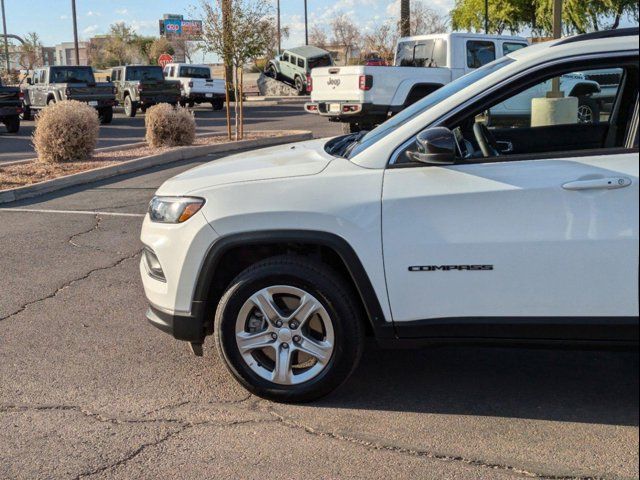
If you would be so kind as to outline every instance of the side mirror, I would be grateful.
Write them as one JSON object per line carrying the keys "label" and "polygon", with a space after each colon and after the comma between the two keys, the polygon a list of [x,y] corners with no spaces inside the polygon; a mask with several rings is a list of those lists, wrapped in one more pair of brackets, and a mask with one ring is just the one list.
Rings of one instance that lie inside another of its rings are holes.
{"label": "side mirror", "polygon": [[109,83],[111,82],[111,76],[106,76],[106,82]]}
{"label": "side mirror", "polygon": [[445,127],[434,127],[421,131],[416,138],[417,151],[407,151],[406,154],[410,160],[432,165],[450,165],[455,163],[456,157],[456,143],[454,135],[452,131]]}

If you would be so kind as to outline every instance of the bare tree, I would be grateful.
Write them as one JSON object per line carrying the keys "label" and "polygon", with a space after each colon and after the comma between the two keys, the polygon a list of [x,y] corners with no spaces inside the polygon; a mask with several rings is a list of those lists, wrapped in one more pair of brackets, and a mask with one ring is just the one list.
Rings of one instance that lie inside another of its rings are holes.
{"label": "bare tree", "polygon": [[[201,4],[203,23],[203,44],[207,51],[215,53],[224,60],[226,65],[230,65],[232,70],[234,95],[234,118],[235,140],[242,140],[244,131],[242,99],[243,95],[243,67],[252,59],[265,54],[272,40],[270,33],[274,31],[272,25],[274,20],[270,15],[272,11],[271,5],[265,0],[235,0],[231,2],[227,0],[201,0]],[[227,110],[229,119],[229,102],[227,102]]]}
{"label": "bare tree", "polygon": [[364,40],[364,47],[368,54],[373,54],[374,53],[388,62],[392,61],[394,54],[395,44],[398,38],[398,34],[394,24],[391,22],[387,22],[375,27],[373,32],[365,35]]}
{"label": "bare tree", "polygon": [[411,20],[410,22],[412,35],[422,35],[440,33],[445,33],[448,29],[448,18],[430,7],[423,1],[414,1],[411,10]]}
{"label": "bare tree", "polygon": [[325,48],[328,44],[328,40],[326,32],[321,28],[314,24],[309,31],[309,41],[310,45],[313,45],[321,48]]}
{"label": "bare tree", "polygon": [[346,65],[353,51],[358,48],[361,41],[361,35],[357,27],[345,13],[336,13],[330,22],[333,36],[332,42],[339,46],[343,47],[345,52],[344,64]]}
{"label": "bare tree", "polygon": [[43,45],[38,34],[35,32],[29,32],[24,40],[24,44],[22,44],[20,48],[19,63],[23,69],[32,70],[36,67],[43,65],[42,51]]}

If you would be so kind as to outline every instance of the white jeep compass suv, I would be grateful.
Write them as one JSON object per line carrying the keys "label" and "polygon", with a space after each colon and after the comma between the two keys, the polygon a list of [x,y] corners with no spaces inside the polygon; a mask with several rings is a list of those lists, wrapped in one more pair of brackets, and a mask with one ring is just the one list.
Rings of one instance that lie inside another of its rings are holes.
{"label": "white jeep compass suv", "polygon": [[[146,295],[151,305],[147,317],[155,326],[190,344],[198,354],[207,335],[213,334],[221,357],[233,375],[252,393],[280,401],[306,401],[328,393],[346,380],[358,363],[366,336],[374,336],[382,344],[399,346],[451,341],[636,344],[638,340],[638,28],[574,36],[517,50],[448,84],[371,131],[238,154],[194,168],[163,183],[151,202],[140,236],[146,248],[140,267]],[[593,122],[579,122],[577,98],[557,90],[558,78],[577,72],[587,76],[592,71],[616,79],[614,100]],[[515,124],[490,122],[490,111],[543,84],[553,90],[532,100],[530,117]]]}

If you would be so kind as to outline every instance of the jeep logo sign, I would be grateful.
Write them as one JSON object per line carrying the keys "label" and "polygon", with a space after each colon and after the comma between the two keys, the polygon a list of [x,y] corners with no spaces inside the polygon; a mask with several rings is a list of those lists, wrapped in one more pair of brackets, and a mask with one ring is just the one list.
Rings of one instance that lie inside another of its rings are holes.
{"label": "jeep logo sign", "polygon": [[329,86],[333,86],[334,88],[340,85],[341,80],[336,78],[336,79],[331,78],[327,81],[327,85]]}

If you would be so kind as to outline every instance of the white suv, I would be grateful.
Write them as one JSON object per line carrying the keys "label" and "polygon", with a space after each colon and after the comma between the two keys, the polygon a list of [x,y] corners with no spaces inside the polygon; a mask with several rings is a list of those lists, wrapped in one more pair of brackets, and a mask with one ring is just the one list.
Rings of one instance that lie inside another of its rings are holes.
{"label": "white suv", "polygon": [[[146,295],[151,305],[147,317],[154,325],[191,344],[197,354],[206,336],[213,333],[221,357],[233,375],[252,393],[281,401],[307,401],[326,394],[345,381],[358,363],[366,336],[374,336],[382,344],[396,346],[430,344],[438,342],[564,342],[633,344],[638,342],[638,28],[568,38],[521,49],[448,84],[370,132],[243,153],[197,167],[163,183],[152,200],[141,233],[145,251],[140,267]],[[531,122],[497,126],[487,123],[487,112],[533,86],[573,72],[608,71],[621,72],[611,111],[595,122],[579,123],[577,98],[532,98]]]}

